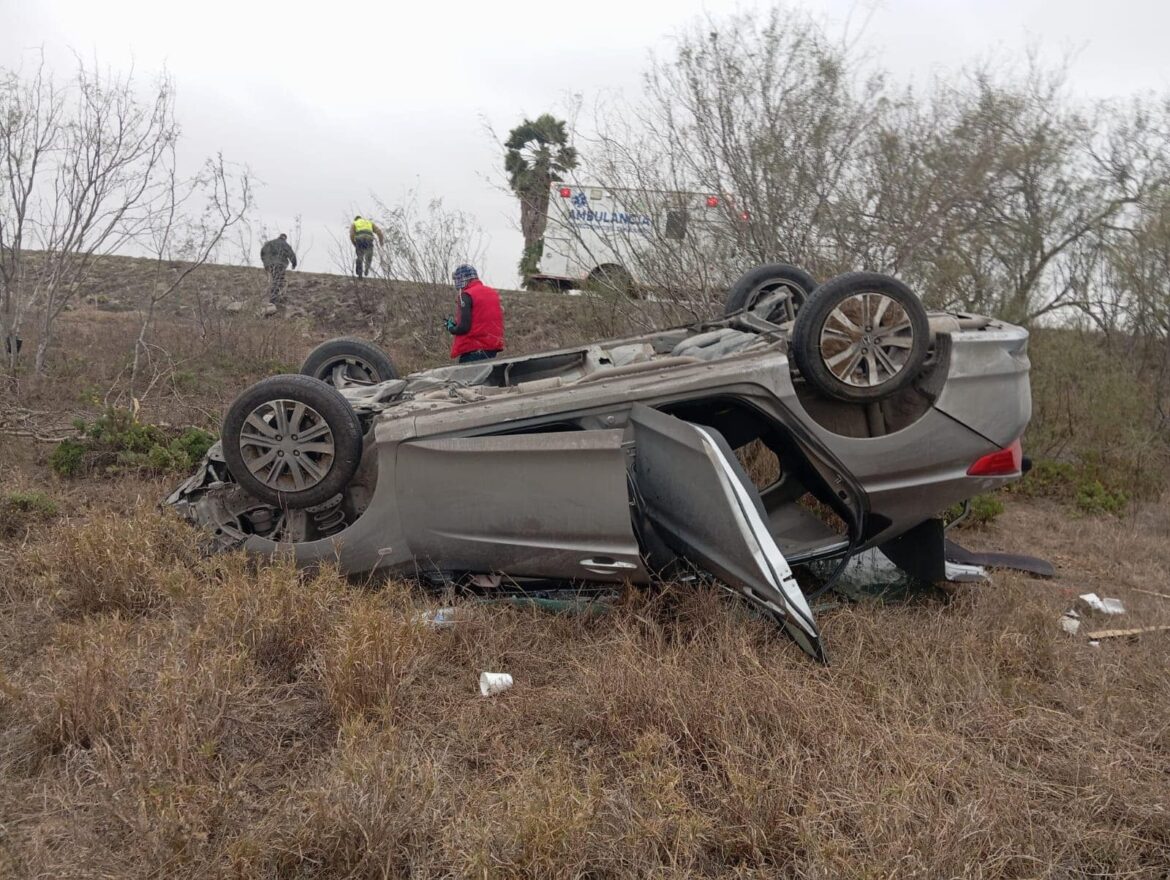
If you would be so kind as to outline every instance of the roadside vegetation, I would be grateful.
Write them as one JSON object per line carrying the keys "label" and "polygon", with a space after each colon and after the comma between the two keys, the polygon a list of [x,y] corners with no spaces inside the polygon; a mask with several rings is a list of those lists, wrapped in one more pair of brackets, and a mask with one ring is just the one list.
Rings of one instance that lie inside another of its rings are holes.
{"label": "roadside vegetation", "polygon": [[80,419],[73,423],[79,437],[61,440],[49,455],[49,465],[59,476],[72,477],[93,473],[116,476],[130,470],[154,472],[187,472],[201,460],[216,438],[204,429],[191,427],[184,429],[166,428],[142,422],[133,411],[110,409],[90,423]]}
{"label": "roadside vegetation", "polygon": [[[1053,70],[972,69],[918,93],[902,92],[840,50],[814,23],[782,12],[703,23],[649,70],[642,102],[587,143],[550,115],[524,121],[508,138],[510,185],[523,203],[526,270],[540,257],[549,177],[586,162],[602,185],[737,193],[750,260],[802,262],[822,278],[851,267],[898,273],[935,305],[984,311],[1030,325],[1034,418],[1022,445],[1036,466],[1009,489],[973,499],[963,543],[1052,559],[1061,577],[1045,582],[996,571],[991,581],[900,604],[837,604],[817,610],[833,665],[814,667],[771,626],[716,590],[674,583],[654,592],[628,591],[603,615],[554,615],[464,601],[455,626],[429,627],[425,614],[460,600],[397,581],[351,583],[333,571],[200,553],[200,536],[157,505],[215,440],[226,403],[261,376],[294,371],[308,350],[333,335],[361,335],[388,350],[402,373],[446,363],[449,266],[484,246],[473,217],[439,201],[378,205],[387,237],[378,277],[360,287],[346,277],[299,272],[288,277],[287,308],[265,317],[262,270],[215,264],[227,235],[246,232],[250,177],[219,160],[186,184],[164,176],[136,215],[155,248],[147,260],[110,256],[111,237],[44,253],[12,240],[9,214],[0,223],[0,336],[24,335],[23,355],[8,343],[0,415],[0,877],[999,877],[1164,876],[1170,856],[1165,767],[1170,756],[1170,633],[1099,641],[1063,633],[1057,620],[1086,591],[1122,599],[1132,625],[1170,625],[1170,263],[1167,108],[1151,98],[1094,107],[1073,100]],[[664,243],[641,258],[662,295],[653,300],[504,291],[510,353],[522,354],[713,314],[732,265]],[[173,93],[163,81],[148,119],[118,78],[105,83],[107,105],[146,127],[156,175],[171,167]],[[20,106],[52,83],[4,74],[0,109]],[[509,671],[516,687],[488,700],[475,690],[480,670]],[[742,459],[756,482],[775,477],[777,457],[754,447]],[[35,117],[0,112],[0,142]],[[142,170],[129,159],[115,170],[122,180]],[[68,89],[49,94],[66,114]]]}
{"label": "roadside vegetation", "polygon": [[[202,558],[193,533],[149,505],[118,502],[16,551],[0,582],[0,768],[0,868],[7,876],[330,877],[439,876],[966,876],[1155,875],[1170,855],[1170,821],[1163,810],[1168,680],[1163,641],[1113,642],[1094,649],[1055,626],[1065,589],[1000,574],[992,587],[965,589],[949,603],[843,607],[821,614],[834,665],[817,668],[736,602],[694,586],[627,595],[606,614],[570,616],[475,605],[456,627],[428,628],[419,615],[449,601],[398,582],[356,588],[327,569],[309,574],[279,562],[258,567],[239,556]],[[1079,588],[1102,582],[1150,620],[1170,620],[1165,607],[1128,589],[1168,566],[1165,510],[1142,528],[1102,520],[1067,548]],[[1045,524],[1033,511],[1010,510],[990,529],[1000,541]],[[484,699],[475,690],[480,669],[508,670],[518,684],[501,697]]]}

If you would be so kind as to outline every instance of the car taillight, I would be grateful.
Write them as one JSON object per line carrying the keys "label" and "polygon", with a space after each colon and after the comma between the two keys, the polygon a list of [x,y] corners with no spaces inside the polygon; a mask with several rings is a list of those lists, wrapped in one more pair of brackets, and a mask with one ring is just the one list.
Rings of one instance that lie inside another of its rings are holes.
{"label": "car taillight", "polygon": [[1005,476],[1014,475],[1021,472],[1023,458],[1021,442],[1017,439],[1006,448],[984,456],[975,461],[968,469],[967,474],[971,476]]}
{"label": "car taillight", "polygon": [[559,190],[560,197],[565,198],[569,198],[571,195],[571,188],[567,187],[561,187]]}
{"label": "car taillight", "polygon": [[707,197],[706,202],[707,207],[717,207],[719,204],[719,200],[716,196],[712,195]]}

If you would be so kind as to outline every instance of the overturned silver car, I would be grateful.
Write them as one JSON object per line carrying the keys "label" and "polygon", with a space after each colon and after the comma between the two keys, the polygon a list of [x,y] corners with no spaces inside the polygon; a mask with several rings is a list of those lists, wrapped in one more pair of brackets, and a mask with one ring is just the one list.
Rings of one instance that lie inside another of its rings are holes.
{"label": "overturned silver car", "polygon": [[[792,569],[880,545],[898,564],[929,576],[941,566],[942,534],[936,516],[949,506],[1021,476],[1020,439],[1031,413],[1026,330],[985,317],[927,310],[905,286],[888,276],[854,272],[818,286],[800,269],[776,264],[750,271],[732,288],[723,318],[541,354],[432,369],[399,379],[387,355],[359,339],[330,340],[311,353],[300,375],[274,376],[246,389],[227,410],[221,441],[168,500],[189,520],[209,530],[215,547],[264,554],[291,552],[299,562],[336,561],[349,573],[388,570],[459,582],[463,577],[502,576],[509,583],[645,583],[684,564],[706,571],[774,616],[805,651],[823,660],[822,642],[807,598]],[[748,449],[772,456],[773,467],[753,482],[740,459]]]}

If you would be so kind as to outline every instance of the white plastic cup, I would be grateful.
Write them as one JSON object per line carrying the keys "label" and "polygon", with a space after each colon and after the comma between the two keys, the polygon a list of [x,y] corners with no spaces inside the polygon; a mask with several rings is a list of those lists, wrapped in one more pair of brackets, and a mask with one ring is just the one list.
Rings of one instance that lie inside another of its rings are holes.
{"label": "white plastic cup", "polygon": [[479,688],[482,696],[491,696],[505,691],[513,686],[513,679],[511,675],[507,673],[483,671],[479,678]]}

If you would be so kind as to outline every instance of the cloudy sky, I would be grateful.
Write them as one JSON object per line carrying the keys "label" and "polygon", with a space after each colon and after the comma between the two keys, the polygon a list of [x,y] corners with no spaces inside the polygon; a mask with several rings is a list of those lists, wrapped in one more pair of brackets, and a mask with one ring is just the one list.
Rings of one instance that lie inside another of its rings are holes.
{"label": "cloudy sky", "polygon": [[[192,162],[218,151],[250,168],[263,185],[258,194],[260,220],[267,232],[288,227],[296,214],[302,217],[301,249],[305,268],[332,271],[334,242],[373,192],[392,204],[411,188],[473,214],[491,239],[482,269],[500,285],[513,285],[520,245],[514,200],[503,190],[500,150],[484,129],[489,125],[502,134],[526,115],[567,109],[575,92],[588,103],[603,94],[635,94],[650,53],[669,54],[672,35],[700,15],[718,16],[766,5],[742,0],[599,0],[577,5],[511,0],[501,3],[353,3],[202,0],[170,3],[148,0],[0,0],[0,67],[17,67],[42,46],[50,66],[67,73],[74,51],[116,68],[134,67],[144,79],[166,66],[176,82],[185,156]],[[920,78],[987,55],[1009,57],[1036,42],[1050,58],[1071,56],[1070,84],[1088,98],[1118,96],[1143,91],[1170,93],[1170,60],[1164,38],[1170,31],[1170,2],[1151,0],[797,0],[796,4],[823,19],[835,35],[847,27],[873,62],[900,78]]]}

